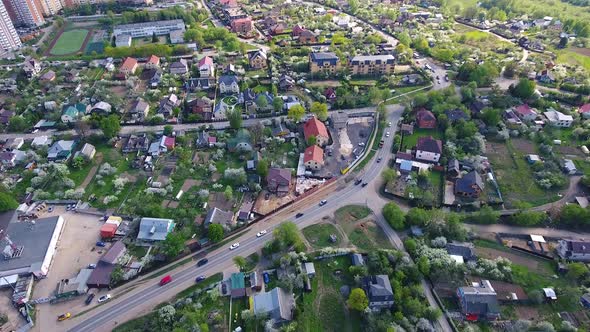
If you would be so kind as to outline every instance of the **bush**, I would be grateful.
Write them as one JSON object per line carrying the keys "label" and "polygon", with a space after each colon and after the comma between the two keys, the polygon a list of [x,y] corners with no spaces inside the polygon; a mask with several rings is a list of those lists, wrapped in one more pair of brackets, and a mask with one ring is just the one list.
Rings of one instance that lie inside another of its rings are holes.
{"label": "bush", "polygon": [[396,230],[401,230],[405,228],[405,219],[404,212],[395,203],[389,202],[383,208],[382,212],[386,220],[391,227]]}

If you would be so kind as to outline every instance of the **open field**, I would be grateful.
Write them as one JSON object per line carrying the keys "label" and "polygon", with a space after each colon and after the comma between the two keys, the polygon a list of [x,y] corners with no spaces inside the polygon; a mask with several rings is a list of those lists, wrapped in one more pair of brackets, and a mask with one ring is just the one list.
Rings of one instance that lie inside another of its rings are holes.
{"label": "open field", "polygon": [[[341,240],[338,231],[334,225],[327,223],[322,224],[317,224],[306,227],[302,231],[305,237],[314,249],[320,249],[326,247],[336,247],[340,244]],[[331,242],[330,237],[331,233],[337,236],[336,242]]]}
{"label": "open field", "polygon": [[74,29],[72,30],[64,31],[59,37],[51,49],[50,52],[51,55],[65,55],[77,52],[82,48],[85,41],[90,31],[86,29]]}
{"label": "open field", "polygon": [[558,56],[557,61],[563,63],[574,65],[578,65],[582,66],[585,70],[590,71],[590,49],[582,48],[569,48],[558,52]]}

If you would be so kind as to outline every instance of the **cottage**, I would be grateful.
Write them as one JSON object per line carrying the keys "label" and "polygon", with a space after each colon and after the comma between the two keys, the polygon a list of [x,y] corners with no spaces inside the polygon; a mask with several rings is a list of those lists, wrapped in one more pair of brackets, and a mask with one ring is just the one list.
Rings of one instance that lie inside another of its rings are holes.
{"label": "cottage", "polygon": [[317,37],[315,33],[311,31],[307,30],[305,30],[301,32],[298,37],[298,40],[300,44],[309,44],[316,43],[317,41]]}
{"label": "cottage", "polygon": [[194,114],[199,114],[203,120],[209,121],[214,118],[213,109],[213,101],[206,97],[201,97],[203,98],[198,98],[194,100],[189,101],[187,104],[187,112]]}
{"label": "cottage", "polygon": [[88,160],[92,160],[95,155],[96,151],[95,147],[91,144],[87,143],[85,143],[81,150],[77,153],[81,156],[87,159]]}
{"label": "cottage", "polygon": [[375,275],[373,276],[368,276],[363,278],[363,289],[367,295],[369,302],[369,308],[374,311],[379,311],[382,309],[388,309],[392,307],[394,303],[394,296],[392,288],[389,279],[388,275]]}
{"label": "cottage", "polygon": [[325,96],[327,101],[332,102],[333,102],[336,100],[337,96],[335,89],[332,87],[328,87],[324,92],[324,96]]}
{"label": "cottage", "polygon": [[322,146],[328,144],[329,140],[329,135],[326,127],[323,122],[322,122],[315,117],[311,117],[304,125],[303,128],[305,140],[308,141],[311,137],[315,137],[316,143],[317,145]]}
{"label": "cottage", "polygon": [[255,295],[250,303],[252,303],[252,310],[257,317],[268,317],[278,323],[293,320],[293,311],[295,304],[295,300],[293,294],[286,291],[278,287],[276,287],[269,292],[263,293]]}
{"label": "cottage", "polygon": [[43,82],[51,82],[55,80],[56,78],[56,74],[53,70],[49,70],[40,77],[39,80]]}
{"label": "cottage", "polygon": [[119,70],[121,73],[127,76],[134,74],[138,67],[138,62],[135,58],[129,57],[127,57],[123,62]]}
{"label": "cottage", "polygon": [[351,256],[351,264],[354,266],[364,266],[365,264],[364,257],[360,254],[356,253],[352,253]]}
{"label": "cottage", "polygon": [[237,76],[233,75],[223,75],[219,77],[219,92],[222,94],[238,94],[240,91]]}
{"label": "cottage", "polygon": [[474,247],[472,243],[468,243],[450,242],[452,243],[447,243],[446,248],[448,254],[452,256],[461,257],[461,261],[465,262],[473,261],[477,260]]}
{"label": "cottage", "polygon": [[453,110],[449,110],[445,111],[445,113],[447,117],[450,122],[457,122],[461,120],[465,121],[469,120],[469,116],[466,113],[459,109],[455,109]]}
{"label": "cottage", "polygon": [[206,78],[215,77],[215,66],[212,58],[208,56],[206,56],[199,60],[198,65],[200,78]]}
{"label": "cottage", "polygon": [[464,197],[469,198],[475,198],[479,197],[484,188],[484,185],[480,175],[477,171],[473,170],[460,178],[456,179],[454,191],[455,195]]}
{"label": "cottage", "polygon": [[479,283],[475,283],[471,286],[467,287],[459,287],[457,290],[457,294],[462,312],[467,321],[475,321],[483,319],[488,320],[494,320],[500,318],[500,311],[496,293],[490,282],[488,280],[484,280]]}
{"label": "cottage", "polygon": [[289,76],[285,74],[282,74],[279,79],[279,89],[283,91],[287,91],[293,88],[295,84],[295,80]]}
{"label": "cottage", "polygon": [[239,18],[231,21],[231,26],[232,32],[239,34],[246,34],[246,35],[253,30],[253,26],[252,19],[249,17],[245,17],[243,18]]}
{"label": "cottage", "polygon": [[568,128],[572,126],[573,122],[573,118],[571,115],[567,115],[555,110],[556,109],[549,108],[549,110],[543,113],[546,118],[547,118],[548,122],[551,126],[564,128]]}
{"label": "cottage", "polygon": [[268,64],[267,62],[268,60],[267,55],[265,51],[261,49],[261,50],[252,51],[248,53],[248,59],[250,67],[250,68],[258,70],[259,69],[267,68]]}
{"label": "cottage", "polygon": [[150,243],[159,242],[165,240],[168,234],[173,231],[175,225],[174,221],[170,219],[154,218],[145,217],[141,218],[137,240],[141,243]]}
{"label": "cottage", "polygon": [[70,157],[75,146],[75,141],[60,140],[56,142],[49,148],[47,158],[50,161],[67,161]]}
{"label": "cottage", "polygon": [[238,298],[246,296],[247,290],[246,291],[245,280],[245,275],[242,271],[238,273],[232,273],[230,277],[229,284],[230,282],[230,292],[231,298]]}
{"label": "cottage", "polygon": [[51,145],[52,141],[52,139],[45,135],[41,135],[43,136],[36,136],[33,140],[31,144],[32,149],[33,148],[37,148]]}
{"label": "cottage", "polygon": [[291,35],[293,36],[291,37],[299,37],[299,36],[302,32],[306,30],[304,26],[298,24],[293,27]]}
{"label": "cottage", "polygon": [[143,100],[139,99],[132,103],[131,107],[128,112],[128,116],[132,119],[131,120],[139,122],[143,122],[149,113],[149,104]]}
{"label": "cottage", "polygon": [[441,157],[442,151],[442,141],[435,139],[430,136],[426,137],[422,137],[418,138],[418,141],[416,147],[416,156],[415,154],[416,159],[431,162],[437,163]]}
{"label": "cottage", "polygon": [[453,178],[455,178],[459,176],[460,174],[460,168],[459,161],[456,159],[452,159],[448,161],[447,166],[446,172],[448,177]]}
{"label": "cottage", "polygon": [[75,122],[89,110],[89,107],[81,103],[78,103],[74,105],[64,105],[61,117],[62,122],[66,123],[70,123]]}
{"label": "cottage", "polygon": [[164,118],[168,118],[172,116],[176,107],[180,106],[181,102],[175,94],[170,94],[162,99],[160,102],[158,110],[158,114],[163,114]]}
{"label": "cottage", "polygon": [[145,68],[148,69],[159,69],[160,67],[160,58],[154,55],[151,55],[148,59],[145,65]]}
{"label": "cottage", "polygon": [[279,196],[284,196],[288,194],[290,189],[291,183],[291,170],[283,168],[270,168],[266,179],[269,192],[277,194]]}
{"label": "cottage", "polygon": [[236,225],[236,221],[234,215],[231,211],[225,211],[215,207],[211,209],[210,208],[204,221],[205,227],[209,227],[212,224],[217,224],[222,225],[225,229],[229,231]]}
{"label": "cottage", "polygon": [[534,109],[528,106],[528,104],[524,104],[519,106],[514,109],[515,114],[523,121],[532,121],[536,119],[538,115],[537,111]]}
{"label": "cottage", "polygon": [[33,58],[28,57],[23,63],[22,66],[22,70],[24,71],[28,78],[31,78],[37,76],[41,71],[41,63],[37,60]]}
{"label": "cottage", "polygon": [[324,163],[323,149],[316,145],[312,145],[305,149],[304,154],[304,164],[306,168],[314,171],[318,171],[323,167]]}
{"label": "cottage", "polygon": [[188,74],[189,70],[188,61],[185,59],[181,59],[179,60],[174,62],[170,64],[169,70],[172,75],[177,75],[184,76]]}
{"label": "cottage", "polygon": [[570,159],[564,159],[563,162],[563,169],[566,174],[570,175],[574,175],[578,173],[577,167],[576,166],[574,162]]}
{"label": "cottage", "polygon": [[558,241],[558,245],[556,249],[559,256],[563,259],[570,261],[586,262],[590,262],[590,242],[574,240],[563,239]]}
{"label": "cottage", "polygon": [[418,128],[423,129],[432,129],[436,128],[437,125],[436,118],[433,113],[425,109],[422,109],[417,112],[416,117]]}
{"label": "cottage", "polygon": [[111,113],[112,107],[109,103],[102,101],[100,101],[90,108],[90,113],[104,114],[108,114]]}

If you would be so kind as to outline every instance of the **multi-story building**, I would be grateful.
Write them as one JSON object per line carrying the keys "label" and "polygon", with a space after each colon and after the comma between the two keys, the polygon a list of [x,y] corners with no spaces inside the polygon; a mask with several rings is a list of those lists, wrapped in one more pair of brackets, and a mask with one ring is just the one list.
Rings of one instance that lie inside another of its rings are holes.
{"label": "multi-story building", "polygon": [[244,17],[246,18],[241,18],[232,20],[231,23],[231,28],[233,32],[240,34],[247,34],[251,31],[253,30],[253,26],[252,19],[249,17]]}
{"label": "multi-story building", "polygon": [[5,7],[3,2],[0,2],[0,54],[4,51],[8,51],[15,50],[21,47],[22,45],[21,41],[17,33]]}
{"label": "multi-story building", "polygon": [[395,58],[391,55],[374,55],[370,56],[358,56],[352,57],[349,61],[349,67],[352,75],[364,75],[368,76],[379,75],[388,75],[393,74],[395,66]]}
{"label": "multi-story building", "polygon": [[335,74],[340,67],[340,62],[338,57],[334,53],[328,52],[314,52],[309,55],[310,70],[312,74],[319,73],[319,72],[324,73]]}
{"label": "multi-story building", "polygon": [[17,26],[27,26],[27,27],[44,25],[45,21],[43,15],[41,3],[37,0],[2,0],[5,6],[9,16],[14,24]]}
{"label": "multi-story building", "polygon": [[60,0],[35,0],[38,1],[45,16],[51,16],[55,15],[63,8],[62,3]]}
{"label": "multi-story building", "polygon": [[151,37],[155,33],[157,36],[169,34],[173,31],[179,30],[181,31],[185,31],[185,26],[183,20],[179,19],[175,19],[177,20],[172,20],[149,22],[126,24],[118,25],[114,27],[113,32],[114,36],[124,35],[128,35],[134,38],[147,37]]}

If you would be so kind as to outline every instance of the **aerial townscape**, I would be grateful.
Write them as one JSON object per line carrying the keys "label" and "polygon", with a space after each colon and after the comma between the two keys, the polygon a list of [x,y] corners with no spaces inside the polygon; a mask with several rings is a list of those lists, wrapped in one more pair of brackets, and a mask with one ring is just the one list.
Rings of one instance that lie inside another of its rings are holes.
{"label": "aerial townscape", "polygon": [[252,332],[557,332],[590,331],[590,0],[1,0],[0,9],[0,331],[39,332]]}

